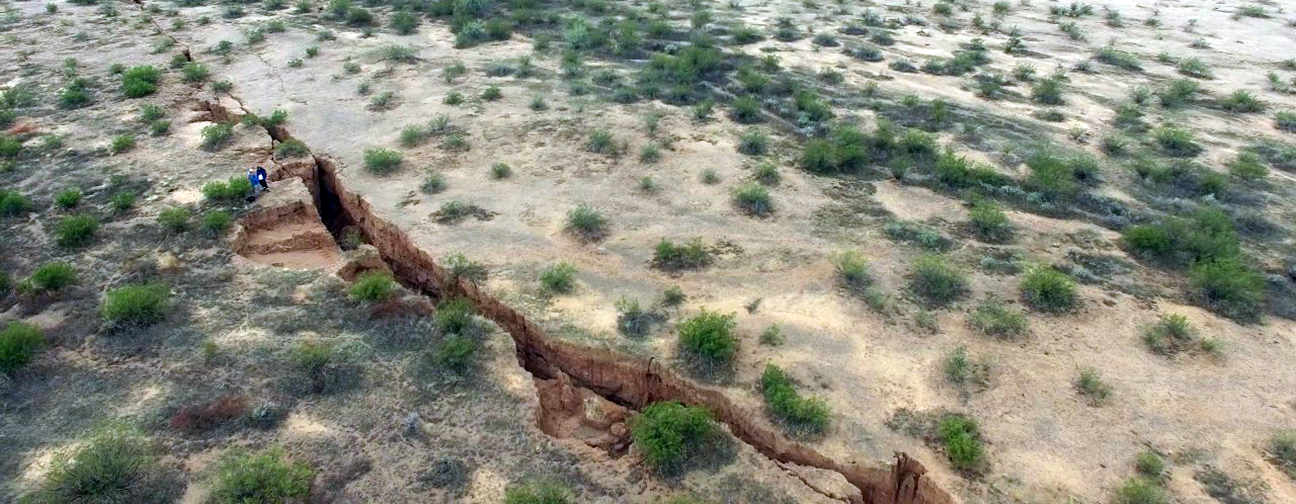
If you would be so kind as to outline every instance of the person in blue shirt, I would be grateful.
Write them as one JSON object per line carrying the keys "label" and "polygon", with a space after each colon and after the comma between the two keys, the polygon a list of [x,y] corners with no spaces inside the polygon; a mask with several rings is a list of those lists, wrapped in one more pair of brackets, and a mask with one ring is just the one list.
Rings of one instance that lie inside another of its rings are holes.
{"label": "person in blue shirt", "polygon": [[255,171],[256,179],[254,185],[258,183],[263,191],[269,191],[267,172],[263,166],[257,166]]}
{"label": "person in blue shirt", "polygon": [[252,194],[251,198],[254,199],[260,195],[261,190],[261,186],[258,180],[258,177],[255,169],[250,167],[247,172],[247,179],[250,183],[252,187]]}

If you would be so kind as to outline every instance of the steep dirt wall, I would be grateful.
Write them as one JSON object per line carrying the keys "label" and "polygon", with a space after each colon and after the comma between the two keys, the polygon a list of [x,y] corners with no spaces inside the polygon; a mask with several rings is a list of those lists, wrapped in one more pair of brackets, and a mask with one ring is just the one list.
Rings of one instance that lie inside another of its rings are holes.
{"label": "steep dirt wall", "polygon": [[837,472],[861,491],[865,504],[953,504],[955,499],[922,475],[926,471],[918,461],[897,453],[897,462],[889,467],[827,457],[808,445],[790,440],[762,419],[762,414],[736,406],[719,390],[703,386],[679,375],[652,359],[634,358],[607,350],[582,346],[547,336],[539,327],[468,280],[455,278],[426,252],[414,245],[400,228],[376,216],[364,198],[347,190],[339,177],[336,161],[324,156],[315,156],[317,181],[306,185],[320,187],[322,199],[334,195],[347,218],[381,254],[403,281],[440,297],[461,295],[470,300],[481,314],[506,330],[514,340],[520,364],[538,378],[568,377],[573,383],[596,392],[618,403],[640,408],[656,401],[670,400],[707,407],[740,439],[774,460]]}

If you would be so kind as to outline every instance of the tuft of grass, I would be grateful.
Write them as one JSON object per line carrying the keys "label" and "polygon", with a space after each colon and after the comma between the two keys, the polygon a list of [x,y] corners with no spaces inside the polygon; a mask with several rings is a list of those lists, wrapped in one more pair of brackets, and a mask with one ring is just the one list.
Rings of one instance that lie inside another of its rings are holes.
{"label": "tuft of grass", "polygon": [[794,430],[810,433],[822,433],[828,428],[830,412],[825,400],[818,398],[801,396],[797,391],[791,378],[780,368],[773,364],[767,364],[760,381],[761,390],[766,404],[772,414]]}
{"label": "tuft of grass", "polygon": [[678,469],[690,459],[698,455],[719,432],[709,411],[701,406],[685,406],[677,402],[657,402],[649,405],[630,420],[630,431],[634,446],[645,462],[659,472],[670,473]]}
{"label": "tuft of grass", "polygon": [[310,153],[309,149],[302,141],[295,139],[291,139],[278,143],[275,148],[274,153],[277,159],[291,159],[305,156]]}
{"label": "tuft of grass", "polygon": [[1190,131],[1167,125],[1157,129],[1152,132],[1153,139],[1166,154],[1177,157],[1194,157],[1204,150],[1196,141],[1194,136]]}
{"label": "tuft of grass", "polygon": [[743,185],[735,189],[732,196],[734,204],[738,209],[747,214],[760,217],[764,217],[768,216],[774,212],[775,208],[768,190],[763,185],[752,182]]}
{"label": "tuft of grass", "polygon": [[781,330],[777,324],[772,324],[763,330],[758,339],[761,345],[774,346],[782,345],[785,340]]}
{"label": "tuft of grass", "polygon": [[1196,263],[1190,269],[1189,273],[1191,285],[1196,293],[1209,308],[1228,317],[1243,321],[1254,321],[1259,319],[1265,307],[1266,293],[1264,275],[1238,257],[1230,256]]}
{"label": "tuft of grass", "polygon": [[458,373],[462,373],[471,367],[477,350],[477,343],[472,339],[459,333],[452,333],[441,341],[431,355],[432,360],[438,367]]}
{"label": "tuft of grass", "polygon": [[1142,66],[1137,56],[1131,53],[1109,46],[1099,49],[1095,54],[1095,59],[1101,62],[1127,70],[1138,71],[1142,71]]}
{"label": "tuft of grass", "polygon": [[369,148],[364,151],[364,161],[366,169],[371,173],[378,175],[386,175],[395,172],[400,166],[402,162],[402,155],[398,152],[390,149],[382,148]]}
{"label": "tuft of grass", "polygon": [[1045,267],[1035,267],[1024,276],[1020,286],[1023,298],[1027,304],[1037,310],[1052,313],[1063,313],[1075,309],[1079,303],[1075,282],[1067,275],[1051,268]]}
{"label": "tuft of grass", "polygon": [[1024,314],[1017,310],[1011,308],[1001,300],[991,298],[980,304],[968,317],[969,325],[989,335],[1001,338],[1012,338],[1026,335],[1029,331],[1027,319]]}
{"label": "tuft of grass", "polygon": [[760,130],[755,128],[750,128],[740,136],[737,148],[738,152],[748,155],[755,156],[764,155],[768,150],[769,138],[767,134]]}
{"label": "tuft of grass", "polygon": [[59,221],[55,229],[55,239],[57,244],[63,247],[72,248],[87,245],[96,237],[100,223],[95,217],[87,214],[65,216]]}
{"label": "tuft of grass", "polygon": [[926,254],[915,261],[909,284],[912,291],[930,304],[941,306],[949,304],[963,296],[967,290],[967,281],[962,271],[946,262],[943,257],[932,254]]}
{"label": "tuft of grass", "polygon": [[586,204],[581,204],[568,212],[566,228],[567,232],[585,241],[599,241],[607,236],[609,223],[606,217],[598,210]]}
{"label": "tuft of grass", "polygon": [[1092,368],[1086,368],[1081,370],[1079,375],[1075,383],[1075,386],[1078,392],[1088,397],[1092,404],[1098,405],[1106,401],[1113,392],[1113,388],[1108,384],[1103,381],[1097,371]]}
{"label": "tuft of grass", "polygon": [[21,215],[30,211],[33,207],[29,199],[18,192],[0,189],[0,216],[11,217]]}
{"label": "tuft of grass", "polygon": [[1196,82],[1189,79],[1178,79],[1173,81],[1166,87],[1156,92],[1156,94],[1161,105],[1166,108],[1178,108],[1190,102],[1200,90],[1200,85]]}
{"label": "tuft of grass", "polygon": [[1280,111],[1275,116],[1275,128],[1290,133],[1296,133],[1296,111]]}
{"label": "tuft of grass", "polygon": [[912,243],[926,250],[937,252],[949,250],[953,245],[952,240],[942,234],[938,230],[922,224],[905,221],[891,221],[886,224],[883,229],[887,236],[894,240]]}
{"label": "tuft of grass", "polygon": [[1031,98],[1036,102],[1047,105],[1059,105],[1064,103],[1063,96],[1063,84],[1062,79],[1056,76],[1052,76],[1038,80],[1035,82],[1031,89]]}
{"label": "tuft of grass", "polygon": [[77,207],[80,203],[83,196],[79,188],[68,188],[56,194],[54,200],[56,205],[64,209],[71,209]]}
{"label": "tuft of grass", "polygon": [[1180,61],[1177,66],[1177,71],[1181,74],[1200,79],[1213,79],[1213,71],[1208,64],[1195,56],[1190,58],[1186,58]]}
{"label": "tuft of grass", "polygon": [[501,89],[497,86],[492,85],[488,87],[483,91],[481,95],[481,99],[485,101],[494,101],[498,100],[502,98],[502,93]]}
{"label": "tuft of grass", "polygon": [[47,504],[78,502],[95,503],[144,502],[161,497],[158,479],[154,477],[156,460],[146,440],[123,429],[113,428],[98,432],[75,448],[56,454],[44,481],[31,496],[31,503]]}
{"label": "tuft of grass", "polygon": [[199,63],[191,61],[185,64],[181,70],[183,81],[191,83],[199,83],[207,81],[211,73],[208,67]]}
{"label": "tuft of grass", "polygon": [[233,125],[228,123],[221,123],[207,126],[202,129],[200,133],[203,148],[210,151],[217,150],[229,142],[233,135]]}
{"label": "tuft of grass", "polygon": [[232,223],[233,219],[229,212],[222,210],[213,210],[204,215],[201,224],[203,230],[211,236],[219,236],[225,232]]}
{"label": "tuft of grass", "polygon": [[136,141],[133,135],[127,134],[122,134],[114,137],[110,142],[109,150],[114,155],[129,151],[135,147]]}
{"label": "tuft of grass", "polygon": [[237,504],[282,502],[305,498],[309,491],[314,471],[304,462],[289,461],[281,448],[275,447],[253,453],[233,451],[224,456],[218,465],[212,479],[210,494],[213,501],[220,504]]}
{"label": "tuft of grass", "polygon": [[1151,450],[1146,450],[1141,452],[1136,456],[1135,463],[1135,469],[1141,475],[1151,480],[1156,481],[1165,476],[1166,466],[1164,459],[1157,453]]}
{"label": "tuft of grass", "polygon": [[835,256],[832,261],[836,269],[839,280],[844,287],[857,293],[863,293],[874,283],[868,261],[859,253],[855,251],[846,251]]}
{"label": "tuft of grass", "polygon": [[723,364],[729,362],[737,351],[738,340],[733,334],[735,323],[733,314],[726,315],[705,310],[683,321],[677,327],[681,349],[708,364]]}
{"label": "tuft of grass", "polygon": [[595,130],[590,133],[588,141],[586,145],[586,150],[596,153],[611,154],[615,154],[617,149],[615,140],[611,132],[604,130]]}
{"label": "tuft of grass", "polygon": [[42,263],[21,286],[21,289],[36,292],[56,292],[77,283],[78,277],[75,269],[69,263],[60,261]]}
{"label": "tuft of grass", "polygon": [[1258,99],[1255,94],[1249,91],[1240,89],[1233,92],[1225,98],[1220,101],[1220,105],[1226,110],[1237,113],[1256,113],[1263,112],[1265,108],[1265,104]]}
{"label": "tuft of grass", "polygon": [[1172,355],[1188,348],[1191,343],[1196,337],[1196,332],[1185,316],[1174,314],[1167,314],[1161,316],[1158,322],[1144,330],[1143,340],[1154,353],[1165,355]]}
{"label": "tuft of grass", "polygon": [[101,315],[111,326],[128,326],[141,327],[151,325],[164,319],[170,310],[171,289],[163,283],[148,283],[123,286],[107,292],[101,306]]}
{"label": "tuft of grass", "polygon": [[29,364],[45,344],[44,334],[35,326],[21,322],[10,322],[0,329],[0,375],[7,375],[12,376]]}
{"label": "tuft of grass", "polygon": [[709,266],[713,261],[712,252],[698,239],[693,239],[686,243],[677,244],[670,240],[664,238],[655,246],[653,264],[660,269],[671,270],[697,269]]}
{"label": "tuft of grass", "polygon": [[161,211],[158,216],[157,220],[160,226],[169,233],[177,234],[188,230],[190,225],[190,213],[186,208],[180,207],[171,207]]}
{"label": "tuft of grass", "polygon": [[1111,504],[1164,504],[1168,502],[1165,492],[1156,482],[1137,477],[1127,479],[1125,483],[1117,490]]}
{"label": "tuft of grass", "polygon": [[1271,437],[1268,448],[1268,452],[1274,463],[1294,478],[1296,478],[1296,431],[1290,431],[1276,433]]}
{"label": "tuft of grass", "polygon": [[541,273],[539,277],[540,284],[548,291],[555,293],[568,293],[574,288],[577,269],[571,263],[563,262],[545,268]]}
{"label": "tuft of grass", "polygon": [[372,271],[362,274],[348,290],[350,297],[359,301],[372,303],[388,300],[395,294],[398,286],[390,274],[382,271]]}
{"label": "tuft of grass", "polygon": [[510,177],[512,172],[510,167],[506,164],[502,162],[495,162],[490,169],[490,175],[492,179],[499,180],[505,179]]}
{"label": "tuft of grass", "polygon": [[991,243],[1003,243],[1011,240],[1015,232],[1014,227],[1007,215],[999,206],[989,201],[980,201],[973,204],[969,212],[969,224],[974,233],[984,241]]}
{"label": "tuft of grass", "polygon": [[457,297],[443,300],[438,304],[435,319],[436,326],[444,334],[463,334],[474,327],[472,306],[466,298]]}
{"label": "tuft of grass", "polygon": [[512,484],[505,490],[504,504],[570,504],[575,499],[567,485],[553,481],[533,481],[523,484]]}
{"label": "tuft of grass", "polygon": [[1228,164],[1230,174],[1243,180],[1252,182],[1262,180],[1267,177],[1269,173],[1269,169],[1263,162],[1258,154],[1244,151]]}

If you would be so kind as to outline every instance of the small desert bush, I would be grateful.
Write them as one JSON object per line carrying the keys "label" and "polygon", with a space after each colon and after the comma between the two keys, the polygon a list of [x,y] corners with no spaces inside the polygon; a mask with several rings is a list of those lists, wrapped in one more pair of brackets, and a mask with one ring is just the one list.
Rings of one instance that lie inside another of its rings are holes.
{"label": "small desert bush", "polygon": [[29,364],[45,343],[44,336],[38,327],[22,322],[10,322],[0,330],[0,375],[13,375]]}
{"label": "small desert bush", "polygon": [[1296,133],[1296,111],[1279,111],[1275,117],[1275,127],[1280,130],[1292,133]]}
{"label": "small desert bush", "polygon": [[1097,371],[1091,368],[1086,368],[1081,370],[1079,375],[1075,383],[1075,386],[1078,392],[1088,397],[1091,402],[1096,405],[1100,404],[1108,399],[1112,393],[1113,389],[1110,385],[1103,381]]}
{"label": "small desert bush", "polygon": [[293,462],[287,459],[282,449],[276,447],[253,453],[236,451],[226,454],[218,465],[212,479],[210,493],[212,501],[221,504],[274,503],[306,498],[314,472],[305,462]]}
{"label": "small desert bush", "polygon": [[763,155],[768,151],[769,137],[765,133],[758,129],[753,128],[746,131],[740,136],[737,148],[738,152],[748,155],[757,156]]}
{"label": "small desert bush", "polygon": [[712,252],[697,238],[684,243],[679,244],[664,238],[655,246],[653,263],[656,267],[667,270],[673,270],[696,269],[708,266],[713,262]]}
{"label": "small desert bush", "polygon": [[24,283],[23,288],[38,292],[52,292],[59,291],[69,286],[76,284],[78,280],[76,271],[68,262],[55,261],[41,264]]}
{"label": "small desert bush", "polygon": [[213,210],[204,215],[201,223],[203,230],[212,236],[218,236],[228,229],[231,224],[233,219],[229,212],[222,210]]}
{"label": "small desert bush", "polygon": [[868,261],[860,254],[854,251],[846,251],[833,258],[833,262],[839,279],[843,286],[857,293],[862,293],[871,286],[873,282]]}
{"label": "small desert bush", "polygon": [[455,282],[462,278],[477,283],[483,282],[487,279],[489,272],[485,266],[475,261],[468,259],[463,253],[452,255],[446,258],[444,263],[451,277],[451,281]]}
{"label": "small desert bush", "polygon": [[467,370],[472,366],[477,347],[476,342],[469,337],[454,332],[440,342],[431,354],[432,361],[439,367],[454,372],[461,373]]}
{"label": "small desert bush", "polygon": [[1244,90],[1236,90],[1220,101],[1220,105],[1226,110],[1237,113],[1256,113],[1264,111],[1266,105],[1258,99],[1254,93]]}
{"label": "small desert bush", "polygon": [[435,319],[436,326],[444,334],[461,334],[473,328],[473,313],[471,304],[466,298],[456,297],[443,300],[438,304]]}
{"label": "small desert bush", "polygon": [[988,299],[979,305],[969,316],[968,321],[971,326],[989,335],[1002,338],[1012,338],[1026,335],[1028,331],[1028,323],[1025,315],[1019,311],[1012,308],[1002,301],[995,299]]}
{"label": "small desert bush", "polygon": [[78,502],[89,503],[144,502],[159,498],[166,491],[158,492],[154,455],[145,440],[122,429],[109,429],[97,433],[76,447],[56,454],[44,481],[30,497],[30,503],[49,504]]}
{"label": "small desert bush", "polygon": [[219,123],[210,125],[203,128],[200,133],[203,148],[209,150],[216,150],[224,146],[233,137],[233,125],[229,123]]}
{"label": "small desert bush", "polygon": [[1182,74],[1192,77],[1203,79],[1209,79],[1213,78],[1213,72],[1209,65],[1200,59],[1195,57],[1182,59],[1177,66],[1177,71]]}
{"label": "small desert bush", "polygon": [[709,364],[718,364],[727,363],[736,353],[738,341],[733,332],[735,327],[734,314],[727,315],[704,310],[698,314],[685,320],[678,325],[679,340],[683,350]]}
{"label": "small desert bush", "polygon": [[1099,61],[1124,69],[1134,71],[1141,71],[1142,67],[1138,57],[1131,53],[1113,48],[1109,46],[1099,49],[1095,54],[1095,58]]}
{"label": "small desert bush", "polygon": [[1060,313],[1073,310],[1079,303],[1075,282],[1067,275],[1051,268],[1043,267],[1038,267],[1031,270],[1024,276],[1020,286],[1023,298],[1026,303],[1037,310],[1053,313]]}
{"label": "small desert bush", "polygon": [[396,33],[400,35],[410,35],[416,31],[419,23],[419,16],[413,13],[406,11],[398,11],[389,16],[389,27]]}
{"label": "small desert bush", "polygon": [[820,433],[827,429],[830,413],[826,402],[819,398],[801,396],[797,391],[792,380],[781,368],[773,364],[767,364],[760,381],[762,393],[767,406],[773,415],[794,429],[812,433]]}
{"label": "small desert bush", "polygon": [[1111,504],[1166,504],[1168,500],[1162,487],[1155,482],[1142,478],[1129,478],[1116,492]]}
{"label": "small desert bush", "polygon": [[236,176],[230,178],[229,182],[222,182],[218,181],[210,182],[204,185],[201,190],[205,198],[209,201],[217,203],[234,203],[242,201],[244,197],[252,189],[250,181],[245,177]]}
{"label": "small desert bush", "polygon": [[1033,100],[1039,103],[1047,105],[1059,105],[1064,103],[1062,96],[1063,92],[1063,84],[1062,80],[1056,77],[1048,77],[1037,81],[1031,88],[1031,96]]}
{"label": "small desert bush", "polygon": [[55,239],[60,246],[69,248],[82,246],[91,242],[96,236],[100,223],[95,217],[85,214],[62,217],[55,228]]}
{"label": "small desert bush", "polygon": [[402,157],[400,153],[393,150],[382,148],[369,148],[364,151],[364,161],[366,169],[371,173],[378,175],[384,175],[389,174],[397,170],[400,166],[402,161]]}
{"label": "small desert bush", "polygon": [[301,157],[306,155],[310,152],[306,145],[301,141],[296,139],[291,139],[278,143],[275,148],[275,157],[281,159],[287,159]]}
{"label": "small desert bush", "polygon": [[32,205],[29,199],[15,191],[0,189],[0,216],[10,217],[20,215],[28,212],[32,209]]}
{"label": "small desert bush", "polygon": [[500,180],[510,177],[512,172],[511,168],[506,164],[501,162],[497,162],[491,165],[490,171],[491,179]]}
{"label": "small desert bush", "polygon": [[1176,108],[1184,105],[1191,101],[1198,92],[1200,88],[1198,83],[1188,79],[1178,79],[1171,82],[1167,87],[1159,90],[1156,94],[1162,106],[1166,108]]}
{"label": "small desert bush", "polygon": [[1287,432],[1281,432],[1274,435],[1269,442],[1268,451],[1273,460],[1276,464],[1290,475],[1296,478],[1296,431],[1291,431]]}
{"label": "small desert bush", "polygon": [[158,216],[157,220],[160,226],[169,233],[181,233],[189,229],[190,223],[190,212],[186,209],[182,207],[171,207],[161,211]]}
{"label": "small desert bush", "polygon": [[1150,350],[1160,355],[1173,355],[1188,348],[1196,338],[1196,332],[1185,316],[1174,314],[1167,314],[1161,316],[1157,323],[1147,328],[1143,334],[1143,340]]}
{"label": "small desert bush", "polygon": [[129,98],[138,98],[152,94],[156,91],[158,82],[161,76],[161,71],[155,67],[149,66],[137,66],[124,71],[121,78],[123,93]]}
{"label": "small desert bush", "polygon": [[105,321],[114,326],[146,326],[164,320],[171,307],[171,289],[167,285],[159,283],[148,283],[123,286],[109,291],[105,294],[100,311]]}
{"label": "small desert bush", "polygon": [[1255,181],[1262,180],[1268,176],[1269,170],[1259,155],[1252,152],[1241,152],[1235,159],[1228,163],[1229,173],[1235,177],[1247,181]]}
{"label": "small desert bush", "polygon": [[980,439],[979,427],[975,420],[964,416],[951,414],[943,417],[938,424],[937,431],[948,458],[955,469],[962,471],[972,472],[978,470],[984,462],[985,454],[984,447]]}
{"label": "small desert bush", "polygon": [[1228,317],[1244,321],[1253,321],[1259,319],[1265,306],[1266,290],[1264,276],[1240,257],[1225,257],[1217,259],[1199,262],[1191,267],[1189,274],[1192,287],[1208,307]]}
{"label": "small desert bush", "polygon": [[573,235],[587,241],[599,241],[607,235],[609,223],[606,217],[598,210],[588,205],[582,204],[568,212],[566,230]]}
{"label": "small desert bush", "polygon": [[909,284],[912,291],[929,303],[935,305],[946,305],[963,296],[967,290],[967,281],[962,271],[948,263],[943,257],[932,254],[926,254],[915,261]]}
{"label": "small desert bush", "polygon": [[189,62],[181,68],[183,80],[190,83],[197,83],[204,82],[210,77],[210,69],[206,66],[196,62]]}
{"label": "small desert bush", "polygon": [[551,481],[535,481],[522,484],[512,484],[505,490],[504,504],[568,504],[574,502],[575,498],[569,488],[562,483]]}
{"label": "small desert bush", "polygon": [[1194,157],[1204,150],[1195,140],[1194,136],[1190,131],[1171,126],[1164,126],[1152,131],[1153,138],[1163,151],[1169,155],[1179,157]]}
{"label": "small desert bush", "polygon": [[55,196],[54,201],[57,206],[66,209],[70,209],[78,206],[82,199],[82,192],[78,189],[74,188],[70,188],[59,192]]}
{"label": "small desert bush", "polygon": [[366,302],[380,302],[389,299],[395,294],[397,287],[395,280],[386,272],[376,271],[363,273],[348,290],[350,297],[356,300]]}
{"label": "small desert bush", "polygon": [[134,148],[136,144],[136,141],[133,135],[127,134],[114,136],[110,142],[109,149],[112,154],[119,154],[130,150]]}
{"label": "small desert bush", "polygon": [[735,206],[740,210],[746,214],[760,217],[768,216],[774,212],[774,206],[768,190],[764,186],[754,183],[748,183],[734,190],[733,195],[733,201]]}
{"label": "small desert bush", "polygon": [[646,463],[658,471],[667,473],[672,472],[702,452],[719,433],[708,410],[699,406],[685,406],[676,402],[658,402],[647,406],[637,415],[630,420],[631,437],[635,447]]}
{"label": "small desert bush", "polygon": [[1165,475],[1166,465],[1164,459],[1158,454],[1151,450],[1146,450],[1141,452],[1136,456],[1135,463],[1136,471],[1143,476],[1155,481],[1160,479]]}
{"label": "small desert bush", "polygon": [[604,130],[596,130],[590,133],[589,139],[586,145],[586,149],[591,152],[608,154],[612,154],[616,152],[616,142],[611,132]]}
{"label": "small desert bush", "polygon": [[539,279],[542,285],[547,291],[557,293],[568,293],[574,288],[576,269],[571,263],[563,262],[545,268],[541,273]]}

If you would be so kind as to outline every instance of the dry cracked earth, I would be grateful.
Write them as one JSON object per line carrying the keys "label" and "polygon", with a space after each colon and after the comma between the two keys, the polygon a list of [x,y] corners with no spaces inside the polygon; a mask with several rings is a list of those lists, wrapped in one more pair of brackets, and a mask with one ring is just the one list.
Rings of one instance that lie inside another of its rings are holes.
{"label": "dry cracked earth", "polygon": [[[1296,6],[1278,1],[1047,2],[462,0],[3,1],[0,5],[0,467],[0,502],[42,502],[971,503],[1254,504],[1296,502]],[[248,202],[245,172],[265,166],[271,190]]]}

